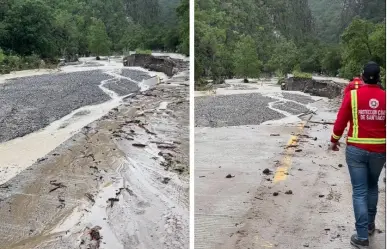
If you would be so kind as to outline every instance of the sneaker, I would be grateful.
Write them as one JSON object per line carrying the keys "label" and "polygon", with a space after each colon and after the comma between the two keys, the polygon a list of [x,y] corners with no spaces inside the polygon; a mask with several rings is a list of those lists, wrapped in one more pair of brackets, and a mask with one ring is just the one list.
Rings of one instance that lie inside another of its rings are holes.
{"label": "sneaker", "polygon": [[373,234],[375,231],[375,223],[371,223],[373,224],[369,224],[368,227],[368,233],[369,235],[373,235]]}
{"label": "sneaker", "polygon": [[352,235],[350,243],[356,248],[359,249],[368,249],[369,247],[369,240],[360,240],[358,239],[356,234],[354,235]]}

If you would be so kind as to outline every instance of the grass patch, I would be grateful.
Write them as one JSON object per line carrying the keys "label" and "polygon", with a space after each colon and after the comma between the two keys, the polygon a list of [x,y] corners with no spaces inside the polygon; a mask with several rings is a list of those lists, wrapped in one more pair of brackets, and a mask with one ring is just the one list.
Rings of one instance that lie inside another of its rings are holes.
{"label": "grass patch", "polygon": [[308,79],[312,79],[312,75],[311,73],[307,73],[296,71],[295,71],[292,73],[294,78],[301,78]]}
{"label": "grass patch", "polygon": [[152,51],[150,50],[136,49],[136,54],[140,54],[151,55],[152,53]]}

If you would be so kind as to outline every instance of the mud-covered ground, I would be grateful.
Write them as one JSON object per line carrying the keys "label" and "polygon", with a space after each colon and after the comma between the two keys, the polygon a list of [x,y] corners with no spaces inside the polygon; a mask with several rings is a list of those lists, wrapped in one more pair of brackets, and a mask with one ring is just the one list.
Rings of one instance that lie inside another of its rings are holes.
{"label": "mud-covered ground", "polygon": [[[217,115],[201,117],[200,126],[211,126],[206,123],[212,116],[220,120],[227,120],[227,124],[240,123],[239,126],[223,125],[219,127],[195,127],[195,248],[202,249],[220,248],[225,249],[269,248],[286,249],[316,248],[321,249],[339,249],[350,248],[350,238],[355,232],[351,185],[348,171],[345,161],[345,144],[336,152],[327,151],[333,123],[336,118],[341,99],[329,101],[325,98],[313,97],[300,93],[281,91],[278,85],[260,84],[251,84],[247,87],[234,87],[233,82],[226,81],[230,86],[211,92],[196,92],[198,96],[215,94],[213,96],[195,97],[195,111],[200,113],[213,112]],[[385,248],[385,184],[382,180],[386,173],[383,169],[379,184],[379,201],[376,222],[377,231],[370,239],[371,248]],[[257,125],[245,125],[246,115],[255,119],[276,119]],[[269,115],[267,110],[274,111],[287,118],[277,119],[275,115]],[[260,107],[252,109],[258,98],[263,100]],[[248,107],[252,108],[246,114],[242,111]],[[305,115],[295,116],[306,111]],[[262,96],[271,98],[266,100]]]}
{"label": "mud-covered ground", "polygon": [[11,79],[0,85],[0,142],[4,142],[30,133],[36,131],[61,118],[74,110],[84,106],[97,104],[105,102],[112,98],[110,97],[105,89],[109,89],[115,91],[120,96],[138,92],[139,88],[137,83],[130,80],[141,81],[150,77],[146,72],[130,69],[125,69],[121,71],[117,70],[118,74],[122,73],[122,75],[131,79],[116,77],[106,74],[106,71],[96,70],[66,73],[56,73]]}
{"label": "mud-covered ground", "polygon": [[188,248],[188,215],[188,161],[189,134],[188,89],[187,82],[182,78],[179,85],[160,85],[133,98],[127,98],[124,103],[99,120],[94,122],[50,153],[0,187],[0,248],[29,248],[105,248]]}

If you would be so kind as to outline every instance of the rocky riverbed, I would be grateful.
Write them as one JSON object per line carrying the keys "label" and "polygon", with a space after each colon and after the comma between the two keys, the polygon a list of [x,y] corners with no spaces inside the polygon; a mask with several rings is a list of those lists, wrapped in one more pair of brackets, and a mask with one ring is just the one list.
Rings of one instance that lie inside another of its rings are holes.
{"label": "rocky riverbed", "polygon": [[[61,118],[81,107],[100,104],[109,100],[114,96],[109,96],[109,89],[121,96],[138,92],[140,89],[137,83],[146,79],[150,79],[150,75],[141,71],[129,69],[116,72],[127,78],[120,78],[112,76],[101,70],[95,70],[65,73],[56,73],[11,79],[0,85],[0,142],[4,142],[30,133],[36,131]],[[139,82],[135,82],[132,79]]]}

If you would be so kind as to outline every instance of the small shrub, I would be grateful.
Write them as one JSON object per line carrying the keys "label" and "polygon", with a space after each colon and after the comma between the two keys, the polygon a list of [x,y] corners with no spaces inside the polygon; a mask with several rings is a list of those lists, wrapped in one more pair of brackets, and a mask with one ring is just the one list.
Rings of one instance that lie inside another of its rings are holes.
{"label": "small shrub", "polygon": [[8,64],[9,69],[12,71],[20,70],[22,67],[22,60],[19,56],[15,55],[9,55],[11,56],[7,56],[4,60],[4,62],[7,66]]}
{"label": "small shrub", "polygon": [[279,78],[277,84],[280,85],[283,83],[285,83],[285,79],[286,78],[283,77]]}
{"label": "small shrub", "polygon": [[9,67],[10,66],[4,65],[0,65],[0,74],[9,74],[11,71]]}
{"label": "small shrub", "polygon": [[24,66],[25,64],[26,69],[32,69],[39,68],[39,66],[41,62],[41,58],[36,54],[31,54],[33,55],[27,56],[25,57],[23,61],[24,61]]}

